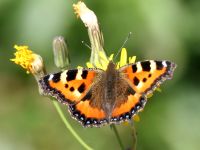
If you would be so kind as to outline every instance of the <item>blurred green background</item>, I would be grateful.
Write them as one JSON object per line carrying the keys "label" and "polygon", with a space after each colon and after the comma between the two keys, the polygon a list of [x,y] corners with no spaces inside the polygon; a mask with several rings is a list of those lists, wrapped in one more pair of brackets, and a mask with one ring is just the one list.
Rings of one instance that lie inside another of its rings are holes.
{"label": "blurred green background", "polygon": [[[161,86],[162,92],[155,92],[153,97],[149,101],[146,106],[144,111],[140,114],[141,121],[135,123],[138,139],[138,150],[153,150],[157,149],[168,150],[198,150],[200,146],[200,84],[199,80],[200,74],[200,0],[125,0],[121,1],[95,0],[86,0],[85,2],[97,15],[104,35],[105,43],[105,48],[109,54],[117,51],[121,46],[125,38],[130,31],[133,33],[126,46],[129,55],[137,55],[137,60],[152,59],[167,59],[175,62],[179,65],[175,71],[173,80],[167,81]],[[0,0],[0,77],[1,81],[0,88],[0,149],[3,150],[65,150],[84,149],[74,138],[65,127],[58,115],[52,103],[49,99],[39,95],[37,85],[34,79],[31,75],[27,75],[23,69],[8,60],[13,57],[13,44],[28,45],[33,51],[40,54],[44,58],[48,72],[53,72],[58,71],[54,65],[52,51],[52,41],[55,36],[60,35],[64,36],[69,44],[72,68],[78,65],[83,65],[89,59],[90,51],[80,42],[83,40],[87,43],[89,43],[87,31],[82,22],[73,14],[72,4],[78,2],[69,0],[36,0],[32,1],[22,0]],[[65,112],[66,116],[75,129],[88,144],[98,150],[106,149],[113,150],[119,149],[115,136],[108,126],[100,128],[84,128],[69,116],[65,106],[61,106]],[[132,147],[132,140],[129,126],[119,125],[118,128],[123,142],[126,147]]]}

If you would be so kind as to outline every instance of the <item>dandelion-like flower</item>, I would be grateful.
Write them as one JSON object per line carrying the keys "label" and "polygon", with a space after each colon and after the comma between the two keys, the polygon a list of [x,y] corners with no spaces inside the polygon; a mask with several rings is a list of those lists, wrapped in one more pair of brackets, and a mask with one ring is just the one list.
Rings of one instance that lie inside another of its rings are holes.
{"label": "dandelion-like flower", "polygon": [[18,65],[19,65],[26,70],[27,73],[32,73],[36,78],[37,79],[38,79],[43,76],[44,76],[45,72],[43,60],[41,56],[35,53],[31,50],[30,50],[28,46],[21,46],[15,45],[14,47],[17,51],[14,53],[15,57],[16,58],[10,59],[10,60],[17,64]]}

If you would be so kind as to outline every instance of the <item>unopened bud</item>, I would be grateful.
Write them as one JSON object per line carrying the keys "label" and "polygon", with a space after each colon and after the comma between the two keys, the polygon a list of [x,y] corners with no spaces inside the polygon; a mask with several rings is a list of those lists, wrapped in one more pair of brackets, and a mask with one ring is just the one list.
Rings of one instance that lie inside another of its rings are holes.
{"label": "unopened bud", "polygon": [[53,41],[53,47],[54,59],[55,65],[59,68],[64,69],[62,68],[66,68],[68,67],[70,62],[68,48],[67,49],[67,44],[65,42],[64,37],[60,36],[56,37],[55,37]]}

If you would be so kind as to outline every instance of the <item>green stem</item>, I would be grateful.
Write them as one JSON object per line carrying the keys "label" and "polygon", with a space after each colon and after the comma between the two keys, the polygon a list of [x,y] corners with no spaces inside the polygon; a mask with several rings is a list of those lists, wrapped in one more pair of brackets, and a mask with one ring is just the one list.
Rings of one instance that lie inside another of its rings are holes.
{"label": "green stem", "polygon": [[53,103],[61,119],[65,125],[66,127],[72,134],[76,139],[85,149],[90,150],[94,150],[84,142],[81,138],[74,130],[65,117],[57,101],[53,100]]}
{"label": "green stem", "polygon": [[131,125],[132,134],[133,140],[133,149],[131,150],[136,150],[137,142],[137,136],[135,128],[133,123],[129,124]]}
{"label": "green stem", "polygon": [[112,128],[114,132],[118,142],[121,148],[121,150],[124,150],[125,149],[120,138],[119,134],[115,125],[113,124],[109,125],[111,126],[111,130]]}

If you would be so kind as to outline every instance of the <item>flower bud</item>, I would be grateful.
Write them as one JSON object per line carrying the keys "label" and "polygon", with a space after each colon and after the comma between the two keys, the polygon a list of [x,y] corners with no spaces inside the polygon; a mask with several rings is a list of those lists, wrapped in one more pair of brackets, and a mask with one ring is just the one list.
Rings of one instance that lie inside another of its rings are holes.
{"label": "flower bud", "polygon": [[56,37],[55,37],[53,41],[53,47],[54,61],[55,65],[59,68],[64,69],[62,68],[66,68],[68,67],[70,62],[68,48],[67,49],[67,44],[65,42],[64,37],[60,36]]}
{"label": "flower bud", "polygon": [[80,17],[82,21],[88,29],[88,33],[91,45],[91,53],[90,62],[93,66],[98,67],[99,65],[101,66],[105,66],[108,64],[108,60],[109,61],[103,48],[104,44],[103,35],[99,28],[98,21],[96,16],[94,12],[87,7],[84,2],[80,1],[78,3],[73,5],[75,13],[78,16],[76,17]]}

